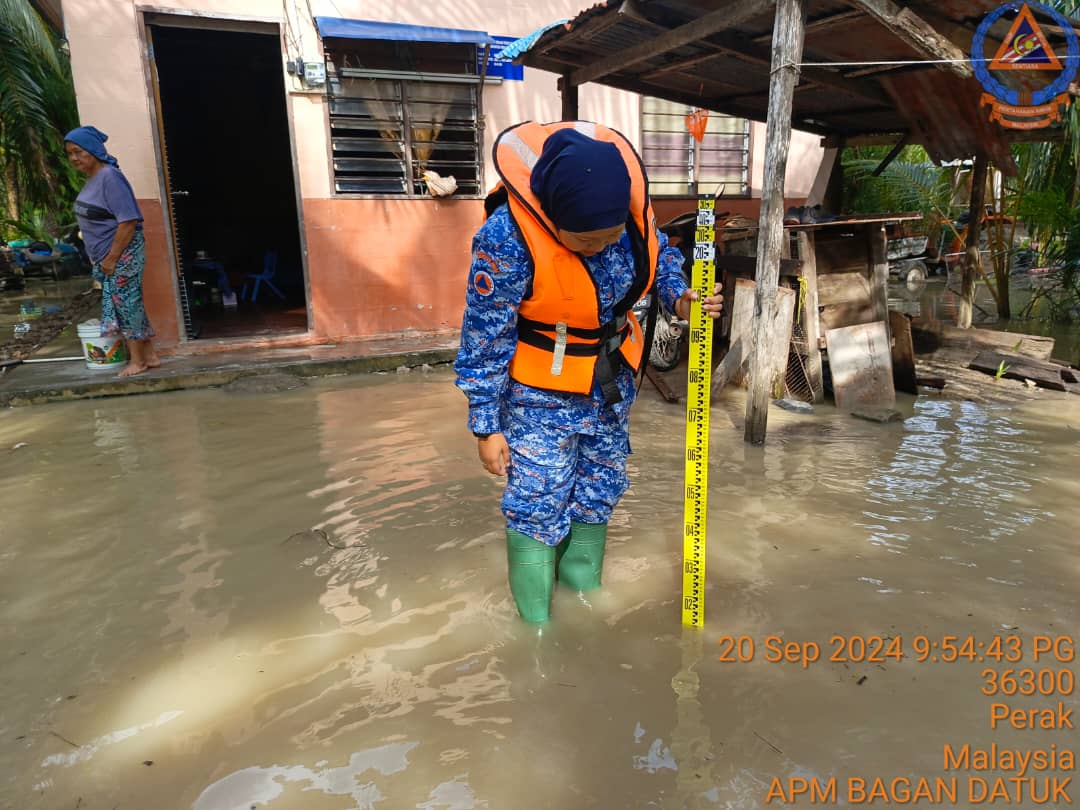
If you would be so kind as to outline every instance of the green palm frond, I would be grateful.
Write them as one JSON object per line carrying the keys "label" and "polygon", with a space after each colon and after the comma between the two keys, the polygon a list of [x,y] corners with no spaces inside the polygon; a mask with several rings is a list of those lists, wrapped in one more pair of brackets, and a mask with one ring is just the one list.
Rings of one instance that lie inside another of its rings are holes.
{"label": "green palm frond", "polygon": [[27,0],[0,0],[0,28],[6,28],[15,34],[23,50],[34,55],[45,63],[50,70],[62,72],[55,44],[46,25]]}
{"label": "green palm frond", "polygon": [[76,188],[74,174],[64,159],[62,133],[78,123],[69,62],[59,51],[50,31],[26,0],[0,0],[0,190],[4,191],[0,199],[9,214],[23,220],[26,211],[35,207],[63,205]]}

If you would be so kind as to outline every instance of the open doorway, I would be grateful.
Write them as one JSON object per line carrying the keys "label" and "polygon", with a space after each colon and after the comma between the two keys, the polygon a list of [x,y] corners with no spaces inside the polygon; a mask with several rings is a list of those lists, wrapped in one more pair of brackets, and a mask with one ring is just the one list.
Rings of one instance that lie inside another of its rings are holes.
{"label": "open doorway", "polygon": [[279,37],[274,34],[178,27],[152,23],[148,26],[158,103],[160,137],[173,230],[173,247],[180,274],[180,296],[188,339],[267,337],[306,332],[309,326],[305,281]]}

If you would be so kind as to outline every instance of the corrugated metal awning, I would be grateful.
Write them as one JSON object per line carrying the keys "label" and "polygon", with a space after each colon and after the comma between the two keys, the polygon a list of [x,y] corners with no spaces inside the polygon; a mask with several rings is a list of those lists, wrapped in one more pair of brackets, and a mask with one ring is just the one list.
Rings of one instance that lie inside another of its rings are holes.
{"label": "corrugated metal awning", "polygon": [[331,17],[318,16],[315,19],[321,38],[332,38],[440,43],[460,43],[482,45],[491,44],[492,38],[487,32],[463,29],[453,29]]}

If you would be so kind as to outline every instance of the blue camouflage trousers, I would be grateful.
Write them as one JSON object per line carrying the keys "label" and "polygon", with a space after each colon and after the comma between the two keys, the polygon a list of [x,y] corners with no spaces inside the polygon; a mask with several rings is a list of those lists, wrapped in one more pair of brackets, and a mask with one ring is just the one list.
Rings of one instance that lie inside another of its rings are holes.
{"label": "blue camouflage trousers", "polygon": [[504,433],[511,451],[507,485],[503,495],[502,509],[510,528],[554,547],[569,534],[571,522],[599,524],[608,522],[613,510],[629,485],[625,464],[630,451],[628,409],[618,413],[606,408],[598,418],[587,418],[575,424],[558,417],[558,408],[537,419],[537,409],[511,405],[503,414]]}

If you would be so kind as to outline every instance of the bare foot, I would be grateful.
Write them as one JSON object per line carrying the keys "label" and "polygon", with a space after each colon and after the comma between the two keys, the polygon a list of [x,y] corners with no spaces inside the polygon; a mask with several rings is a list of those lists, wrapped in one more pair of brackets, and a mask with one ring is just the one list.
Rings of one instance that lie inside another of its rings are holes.
{"label": "bare foot", "polygon": [[156,368],[160,366],[161,362],[160,357],[155,354],[146,360],[146,368]]}
{"label": "bare foot", "polygon": [[118,377],[123,378],[133,376],[144,372],[148,370],[149,366],[145,364],[139,364],[129,363],[119,372]]}

